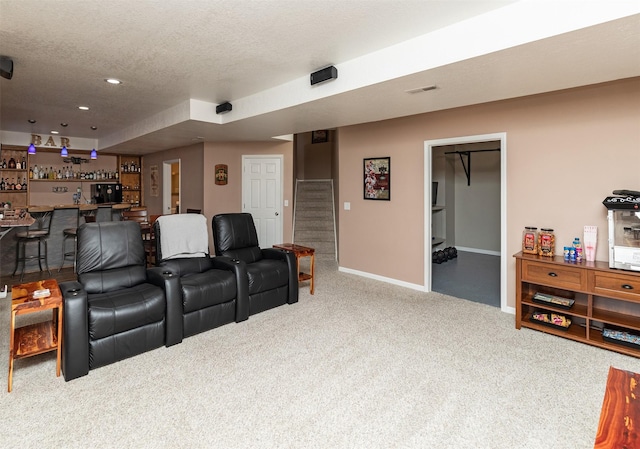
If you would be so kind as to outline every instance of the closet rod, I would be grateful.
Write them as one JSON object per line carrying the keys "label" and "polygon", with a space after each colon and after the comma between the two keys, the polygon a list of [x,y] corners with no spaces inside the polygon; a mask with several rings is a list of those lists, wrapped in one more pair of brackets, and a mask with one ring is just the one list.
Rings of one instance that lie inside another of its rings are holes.
{"label": "closet rod", "polygon": [[[457,151],[446,152],[443,154],[458,154],[461,162],[463,166],[467,179],[467,185],[470,186],[471,159],[471,153],[482,152],[491,152],[500,151],[499,147],[498,149],[483,149],[479,150]],[[463,158],[463,154],[467,159],[467,165]]]}

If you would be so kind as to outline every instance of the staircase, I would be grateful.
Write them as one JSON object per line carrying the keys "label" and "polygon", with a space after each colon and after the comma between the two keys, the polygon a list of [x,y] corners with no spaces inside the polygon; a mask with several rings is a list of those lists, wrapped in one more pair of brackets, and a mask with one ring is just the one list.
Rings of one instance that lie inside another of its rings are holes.
{"label": "staircase", "polygon": [[333,187],[332,180],[315,180],[309,181],[297,180],[296,185],[294,227],[294,243],[304,246],[315,248],[315,259],[336,261],[335,224],[333,202]]}

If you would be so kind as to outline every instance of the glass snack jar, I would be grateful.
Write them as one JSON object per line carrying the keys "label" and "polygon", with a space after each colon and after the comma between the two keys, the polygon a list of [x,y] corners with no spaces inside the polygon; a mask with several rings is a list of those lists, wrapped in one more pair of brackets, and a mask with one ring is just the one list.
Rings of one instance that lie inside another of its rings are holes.
{"label": "glass snack jar", "polygon": [[552,229],[548,228],[542,228],[538,234],[538,251],[539,255],[551,257],[554,256],[555,248],[555,237]]}
{"label": "glass snack jar", "polygon": [[537,231],[537,227],[525,227],[522,234],[522,252],[529,254],[538,254]]}

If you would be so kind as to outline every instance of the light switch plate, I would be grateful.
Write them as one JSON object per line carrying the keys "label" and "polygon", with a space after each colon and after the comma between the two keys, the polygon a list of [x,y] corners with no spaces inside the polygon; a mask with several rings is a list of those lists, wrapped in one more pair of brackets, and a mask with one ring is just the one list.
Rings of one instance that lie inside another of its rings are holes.
{"label": "light switch plate", "polygon": [[344,210],[350,210],[350,202],[344,202]]}

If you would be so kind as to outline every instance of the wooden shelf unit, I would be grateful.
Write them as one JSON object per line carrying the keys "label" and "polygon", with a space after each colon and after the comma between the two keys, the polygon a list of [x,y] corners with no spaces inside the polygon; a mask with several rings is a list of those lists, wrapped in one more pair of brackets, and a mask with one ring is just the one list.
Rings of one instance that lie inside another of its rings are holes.
{"label": "wooden shelf unit", "polygon": [[[118,158],[118,164],[119,176],[122,187],[123,202],[129,203],[134,207],[143,206],[143,196],[142,157],[133,155],[120,155]],[[134,170],[130,169],[134,166]]]}
{"label": "wooden shelf unit", "polygon": [[[28,146],[9,145],[1,144],[0,149],[0,164],[5,159],[8,163],[11,158],[22,163],[24,158],[27,166],[20,169],[2,169],[0,165],[0,176],[6,181],[15,178],[16,183],[19,178],[27,181],[27,188],[18,190],[0,190],[0,202],[10,202],[13,207],[25,207],[35,204],[41,204],[40,196],[51,191],[47,186],[53,184],[70,186],[69,191],[79,185],[87,186],[93,184],[110,184],[121,183],[119,176],[121,172],[120,162],[134,160],[141,164],[141,156],[124,156],[111,153],[100,153],[98,161],[83,162],[79,165],[69,161],[65,162],[59,155],[59,149],[53,148],[37,148],[37,155],[28,155]],[[63,170],[67,167],[73,168],[75,177],[50,179],[46,178],[42,179],[32,178],[33,170],[37,166],[41,168],[48,167],[54,171]],[[142,202],[143,197],[141,184],[142,172],[129,174],[137,179],[134,185],[138,186],[138,202]],[[70,150],[73,156],[87,159],[91,156],[87,150],[75,150]],[[80,178],[81,172],[88,176],[93,173],[94,177]]]}
{"label": "wooden shelf unit", "polygon": [[[525,254],[521,252],[514,256],[516,260],[516,328],[526,327],[628,355],[640,358],[640,348],[626,346],[621,343],[613,343],[603,339],[602,328],[611,328],[625,331],[635,335],[640,335],[640,273],[609,268],[608,263],[602,261],[575,263],[564,261],[563,256],[548,257]],[[536,311],[561,314],[571,319],[572,323],[568,330],[557,329],[530,321],[531,315]],[[574,299],[575,304],[569,309],[534,302],[533,297],[538,292]]]}
{"label": "wooden shelf unit", "polygon": [[[9,162],[11,158],[22,165],[23,158],[27,165],[27,168],[22,167],[19,169],[0,168],[0,178],[4,178],[5,182],[9,182],[13,179],[14,182],[26,180],[28,185],[28,156],[26,147],[22,147],[2,145],[0,152],[0,164],[4,161]],[[6,190],[0,190],[0,202],[11,203],[12,207],[26,207],[28,203],[27,189],[15,190]]]}
{"label": "wooden shelf unit", "polygon": [[446,219],[444,215],[445,213],[445,206],[437,205],[432,205],[432,249],[440,245],[444,245],[446,242]]}

